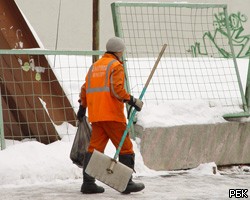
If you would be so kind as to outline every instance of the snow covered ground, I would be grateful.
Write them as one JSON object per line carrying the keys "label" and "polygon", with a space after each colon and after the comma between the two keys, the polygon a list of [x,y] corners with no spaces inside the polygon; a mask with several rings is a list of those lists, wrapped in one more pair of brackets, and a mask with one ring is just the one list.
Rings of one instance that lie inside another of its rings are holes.
{"label": "snow covered ground", "polygon": [[[100,182],[97,183],[104,186],[105,190],[104,194],[84,195],[80,193],[80,188],[82,181],[82,170],[72,163],[69,156],[73,138],[63,138],[62,141],[58,141],[49,145],[45,145],[35,141],[18,142],[13,145],[7,141],[7,147],[4,151],[0,151],[0,200],[28,200],[26,199],[38,200],[85,199],[98,199],[102,200],[107,199],[193,199],[229,199],[229,189],[246,189],[250,190],[250,167],[244,166],[240,168],[237,166],[221,171],[217,169],[215,163],[208,163],[202,164],[194,169],[179,171],[155,171],[148,168],[144,165],[136,140],[133,142],[136,154],[136,164],[135,169],[137,172],[134,176],[134,180],[143,182],[146,187],[143,191],[135,194],[123,195]],[[108,143],[106,154],[113,157],[115,150],[111,143]]]}
{"label": "snow covered ground", "polygon": [[25,200],[29,199],[40,200],[51,200],[49,199],[58,200],[70,200],[83,199],[90,200],[97,199],[101,200],[120,199],[128,200],[129,199],[152,199],[156,200],[163,199],[167,199],[171,200],[176,199],[204,200],[208,199],[217,200],[229,199],[229,189],[236,188],[246,188],[250,189],[250,179],[249,175],[232,175],[228,176],[214,175],[201,175],[189,173],[185,174],[178,174],[174,173],[165,177],[157,176],[152,178],[148,176],[136,178],[135,181],[141,181],[145,184],[146,188],[141,192],[128,195],[123,195],[101,183],[98,183],[105,188],[105,193],[102,194],[86,195],[81,194],[79,190],[81,183],[81,179],[49,182],[30,185],[6,186],[0,187],[0,195],[2,200]]}
{"label": "snow covered ground", "polygon": [[[76,129],[77,128],[65,123],[57,128],[59,133],[62,133],[62,140],[46,145],[33,141],[26,140],[21,142],[15,141],[16,142],[6,140],[6,149],[0,152],[0,200],[25,200],[30,199],[35,200],[54,199],[52,200],[71,199],[98,199],[102,200],[107,199],[188,199],[192,200],[199,199],[229,199],[229,189],[246,189],[250,190],[250,167],[246,166],[239,167],[239,166],[232,167],[225,170],[216,170],[216,175],[213,170],[217,168],[215,163],[203,163],[197,168],[184,171],[155,171],[148,168],[144,165],[142,157],[139,150],[140,140],[133,141],[134,147],[136,154],[136,162],[135,169],[137,173],[134,176],[135,181],[140,181],[144,183],[146,187],[143,191],[135,194],[123,195],[105,185],[105,193],[92,195],[84,195],[80,193],[80,188],[82,181],[82,170],[72,163],[69,156]],[[164,127],[185,124],[218,123],[226,122],[221,115],[232,112],[219,104],[198,100],[194,100],[183,103],[170,102],[156,106],[152,106],[142,110],[138,115],[138,124],[146,127],[151,126]],[[105,152],[108,156],[113,157],[115,152],[113,145],[109,143]]]}

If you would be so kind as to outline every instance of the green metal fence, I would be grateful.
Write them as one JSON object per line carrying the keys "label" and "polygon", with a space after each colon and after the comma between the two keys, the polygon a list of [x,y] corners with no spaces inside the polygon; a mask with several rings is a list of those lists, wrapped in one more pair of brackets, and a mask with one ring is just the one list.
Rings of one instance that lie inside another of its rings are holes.
{"label": "green metal fence", "polygon": [[169,101],[183,101],[197,99],[202,99],[220,104],[225,107],[232,108],[235,112],[239,112],[239,106],[243,112],[234,114],[224,115],[225,118],[244,116],[249,116],[249,111],[240,76],[238,66],[239,60],[236,59],[232,38],[234,33],[232,29],[233,23],[232,18],[229,19],[226,4],[200,4],[178,3],[136,3],[116,2],[111,4],[115,34],[123,38],[126,44],[126,65],[131,89],[133,94],[139,94],[142,89],[144,83],[147,75],[151,69],[156,58],[163,44],[166,43],[168,46],[157,70],[155,76],[147,91],[144,100],[147,104],[160,104]]}
{"label": "green metal fence", "polygon": [[25,139],[36,140],[45,143],[50,143],[66,136],[70,137],[74,132],[74,128],[76,124],[76,118],[75,114],[78,109],[78,99],[81,86],[85,80],[85,77],[89,67],[92,65],[92,56],[99,56],[103,54],[103,51],[59,51],[35,50],[0,50],[0,67],[1,89],[1,96],[0,123],[1,149],[5,148],[5,141],[12,142]]}
{"label": "green metal fence", "polygon": [[[127,90],[135,96],[139,96],[161,48],[164,43],[168,45],[167,49],[149,86],[143,100],[146,105],[159,104],[171,101],[183,101],[195,99],[203,99],[221,104],[226,107],[243,108],[241,113],[224,115],[225,118],[238,117],[249,117],[250,100],[249,95],[250,76],[248,71],[245,93],[238,67],[240,60],[236,58],[232,41],[230,25],[226,5],[222,4],[134,3],[126,3],[116,2],[111,5],[116,36],[123,37],[126,44],[126,54],[124,58],[125,71],[127,76],[126,85]],[[1,149],[5,148],[5,140],[11,141],[27,139],[33,139],[45,143],[50,143],[61,138],[72,134],[72,127],[75,127],[75,114],[78,108],[78,95],[88,69],[92,62],[92,56],[101,56],[104,51],[54,51],[33,49],[31,50],[0,50],[1,103],[0,108],[0,133]]]}

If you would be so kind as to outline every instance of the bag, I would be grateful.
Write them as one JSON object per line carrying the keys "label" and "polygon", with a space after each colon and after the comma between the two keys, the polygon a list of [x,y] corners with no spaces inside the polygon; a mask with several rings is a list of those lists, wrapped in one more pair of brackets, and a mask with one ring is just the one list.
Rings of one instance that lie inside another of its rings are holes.
{"label": "bag", "polygon": [[88,118],[85,116],[84,116],[82,121],[79,121],[78,127],[71,150],[70,154],[70,158],[73,162],[73,163],[77,165],[78,167],[83,168],[84,158],[84,156],[88,149],[89,144],[92,131],[92,128],[89,122],[88,123]]}

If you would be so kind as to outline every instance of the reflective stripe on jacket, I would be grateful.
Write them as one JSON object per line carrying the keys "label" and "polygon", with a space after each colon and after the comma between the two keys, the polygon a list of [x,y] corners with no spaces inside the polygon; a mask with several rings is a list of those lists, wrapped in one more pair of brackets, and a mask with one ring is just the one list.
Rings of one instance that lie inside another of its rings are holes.
{"label": "reflective stripe on jacket", "polygon": [[81,104],[85,107],[88,107],[88,118],[90,122],[108,121],[127,122],[124,114],[124,101],[129,101],[130,95],[126,91],[124,87],[125,79],[125,75],[122,63],[118,61],[114,55],[106,53],[102,58],[97,61],[91,66],[85,79],[85,83],[82,87],[80,96],[81,100]]}

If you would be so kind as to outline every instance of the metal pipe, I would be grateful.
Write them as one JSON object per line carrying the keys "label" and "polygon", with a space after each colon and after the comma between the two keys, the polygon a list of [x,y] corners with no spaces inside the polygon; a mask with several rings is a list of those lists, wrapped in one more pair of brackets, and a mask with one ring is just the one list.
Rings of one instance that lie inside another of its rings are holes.
{"label": "metal pipe", "polygon": [[[95,50],[99,50],[99,0],[93,0],[93,21],[92,34],[92,38],[93,42],[92,43],[92,49]],[[92,57],[92,61],[93,63],[99,59],[99,56],[97,55],[93,55]]]}

